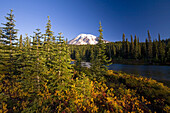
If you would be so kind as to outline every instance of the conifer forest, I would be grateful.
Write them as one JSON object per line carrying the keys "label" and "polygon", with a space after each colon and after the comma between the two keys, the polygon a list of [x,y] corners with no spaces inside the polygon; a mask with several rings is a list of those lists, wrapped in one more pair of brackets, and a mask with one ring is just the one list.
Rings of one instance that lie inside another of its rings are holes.
{"label": "conifer forest", "polygon": [[[155,113],[170,113],[170,90],[169,86],[150,78],[145,77],[138,75],[132,75],[112,70],[108,70],[107,66],[114,62],[129,63],[155,64],[164,65],[170,65],[170,39],[162,40],[159,33],[157,40],[152,40],[149,30],[147,31],[148,35],[145,42],[139,42],[139,37],[131,35],[131,41],[129,42],[125,35],[122,36],[122,41],[114,42],[104,43],[102,25],[99,21],[98,38],[98,43],[95,45],[69,45],[67,39],[64,38],[64,34],[60,32],[58,36],[54,36],[54,31],[51,30],[52,25],[51,24],[50,17],[48,16],[44,35],[39,28],[34,30],[34,36],[29,36],[28,34],[17,37],[18,30],[15,26],[16,22],[15,21],[13,10],[11,10],[5,17],[6,21],[2,22],[0,33],[0,113],[53,113],[57,112],[66,113],[91,113],[95,112],[108,113]],[[83,67],[81,64],[82,61],[91,62],[91,68]],[[74,60],[74,64],[70,63]]]}

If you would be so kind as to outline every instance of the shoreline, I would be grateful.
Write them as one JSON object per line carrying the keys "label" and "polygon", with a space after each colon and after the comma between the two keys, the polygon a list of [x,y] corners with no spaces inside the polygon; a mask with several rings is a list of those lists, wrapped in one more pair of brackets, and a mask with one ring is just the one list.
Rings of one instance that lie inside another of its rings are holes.
{"label": "shoreline", "polygon": [[121,64],[134,65],[150,65],[154,66],[152,65],[159,66],[170,66],[170,63],[149,63],[143,60],[139,60],[129,59],[123,59],[119,60],[117,59],[113,59],[111,63],[116,64]]}

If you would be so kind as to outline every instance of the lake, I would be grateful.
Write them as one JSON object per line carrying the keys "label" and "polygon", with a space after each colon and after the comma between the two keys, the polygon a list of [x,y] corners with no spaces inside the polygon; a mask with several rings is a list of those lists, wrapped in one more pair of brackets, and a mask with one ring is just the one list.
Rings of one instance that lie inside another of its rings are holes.
{"label": "lake", "polygon": [[[146,77],[151,78],[158,80],[166,80],[170,81],[170,66],[166,66],[152,65],[134,65],[118,64],[110,64],[112,65],[108,66],[108,69],[111,70],[120,71],[130,74],[141,75]],[[89,67],[90,65],[90,63],[88,62],[82,62],[82,64],[81,65],[85,67]],[[70,63],[72,64],[75,62],[73,61]]]}
{"label": "lake", "polygon": [[170,66],[165,66],[149,65],[134,65],[118,64],[110,64],[112,65],[108,66],[108,69],[111,70],[120,71],[130,74],[142,75],[143,76],[147,77],[151,78],[150,77],[157,80],[166,80],[170,81]]}

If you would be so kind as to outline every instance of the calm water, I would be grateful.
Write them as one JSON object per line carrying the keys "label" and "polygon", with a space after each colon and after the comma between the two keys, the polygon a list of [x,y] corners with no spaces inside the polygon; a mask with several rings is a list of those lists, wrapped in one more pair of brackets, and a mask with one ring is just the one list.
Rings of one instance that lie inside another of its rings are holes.
{"label": "calm water", "polygon": [[111,70],[120,71],[131,74],[135,74],[144,76],[154,78],[152,79],[163,80],[170,80],[170,66],[162,66],[146,65],[133,65],[117,64],[110,64],[112,65],[108,66],[108,69]]}
{"label": "calm water", "polygon": [[[112,64],[109,66],[108,67],[109,70],[121,71],[129,74],[133,74],[140,75],[151,78],[158,80],[166,80],[170,81],[170,66],[164,66],[148,65],[134,65],[118,64]],[[90,63],[88,62],[82,62],[82,66],[87,67],[89,67]],[[73,61],[70,63],[72,64],[75,62]],[[84,63],[87,63],[85,66]]]}

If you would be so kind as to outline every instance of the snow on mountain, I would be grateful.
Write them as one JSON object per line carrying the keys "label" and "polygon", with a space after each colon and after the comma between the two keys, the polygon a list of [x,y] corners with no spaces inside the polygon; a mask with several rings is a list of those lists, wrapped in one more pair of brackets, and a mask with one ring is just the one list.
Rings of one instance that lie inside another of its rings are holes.
{"label": "snow on mountain", "polygon": [[[79,45],[93,44],[97,44],[98,42],[98,38],[95,36],[91,34],[81,34],[79,35],[75,38],[69,41],[68,44]],[[107,43],[108,43],[108,41],[104,41]]]}

